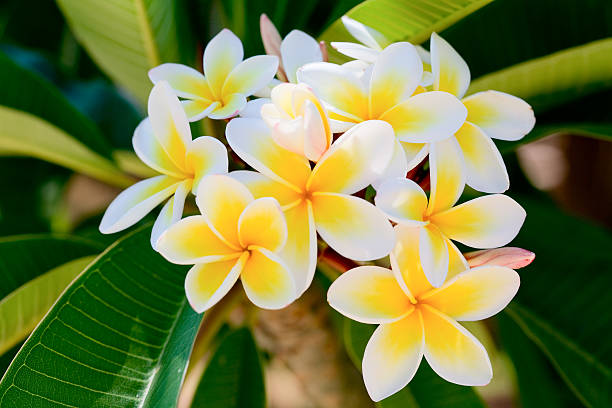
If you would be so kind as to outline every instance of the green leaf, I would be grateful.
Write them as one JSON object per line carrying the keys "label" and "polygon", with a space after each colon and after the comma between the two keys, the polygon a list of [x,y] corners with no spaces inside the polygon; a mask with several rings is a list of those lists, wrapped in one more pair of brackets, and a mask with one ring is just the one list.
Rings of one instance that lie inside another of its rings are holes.
{"label": "green leaf", "polygon": [[75,142],[81,144],[103,158],[112,160],[111,146],[94,123],[74,107],[61,93],[54,85],[33,72],[16,64],[4,53],[0,52],[0,75],[3,79],[3,85],[0,91],[0,107],[9,108],[33,115],[71,135]]}
{"label": "green leaf", "polygon": [[113,162],[99,155],[61,129],[38,117],[28,113],[10,108],[0,106],[0,154],[9,155],[31,156],[60,165],[116,186],[125,187],[133,183],[133,179],[119,170]]}
{"label": "green leaf", "polygon": [[468,94],[491,89],[506,92],[526,100],[533,106],[536,112],[543,111],[549,108],[577,98],[612,86],[612,38],[595,41],[581,46],[566,49],[553,54],[527,61],[481,77],[471,83]]}
{"label": "green leaf", "polygon": [[[425,359],[423,359],[415,376],[405,388],[392,396],[378,403],[379,408],[417,408],[421,407],[434,408],[483,408],[484,404],[471,387],[461,386],[447,382],[441,378],[430,368]],[[368,341],[377,326],[359,323],[345,318],[343,331],[345,345],[349,355],[357,367],[361,369],[361,360]]]}
{"label": "green leaf", "polygon": [[190,308],[185,297],[183,284],[187,268],[169,263],[150,248],[150,228],[140,229],[118,241],[97,258],[68,288],[25,343],[0,382],[0,406],[35,406],[39,407],[76,406],[169,407],[175,405],[189,356],[201,317]]}
{"label": "green leaf", "polygon": [[90,256],[71,261],[49,271],[26,283],[0,300],[0,356],[23,341],[30,333],[62,292],[77,275],[93,260],[95,256]]}
{"label": "green leaf", "polygon": [[520,328],[504,311],[497,316],[499,335],[503,347],[510,357],[510,361],[515,370],[518,387],[518,393],[517,398],[522,408],[539,408],[547,406],[561,408],[567,408],[579,406],[580,402],[576,400],[572,393],[564,387],[562,381],[551,366],[544,355],[531,340],[527,338]]}
{"label": "green leaf", "polygon": [[30,235],[20,235],[0,238],[0,279],[2,283],[0,287],[0,300],[21,286],[44,273],[69,261],[89,255],[94,255],[103,250],[104,246],[100,245],[94,241],[78,237],[46,234],[34,234]]}
{"label": "green leaf", "polygon": [[164,62],[179,62],[187,52],[192,60],[196,52],[187,30],[182,1],[168,0],[137,0],[115,1],[79,0],[57,0],[58,5],[66,18],[70,27],[78,40],[104,72],[114,81],[132,93],[144,107],[152,85],[147,75],[148,70]]}
{"label": "green leaf", "polygon": [[522,232],[513,244],[534,251],[538,257],[534,263],[521,271],[521,286],[514,305],[508,309],[508,314],[549,359],[564,380],[585,405],[595,407],[612,406],[612,355],[610,351],[609,330],[612,325],[612,299],[608,294],[608,288],[612,286],[612,276],[609,271],[612,236],[608,231],[562,213],[552,207],[527,198],[517,200],[525,206],[528,216]]}
{"label": "green leaf", "polygon": [[[368,0],[351,9],[346,15],[378,31],[385,36],[389,43],[399,41],[407,41],[418,44],[428,39],[432,31],[440,31],[479,9],[493,0],[447,0],[443,2],[436,0]],[[347,41],[352,42],[356,41],[344,27],[341,21],[337,20],[321,35],[321,40],[330,41]]]}
{"label": "green leaf", "polygon": [[250,330],[245,327],[233,331],[224,338],[212,357],[202,377],[195,394],[191,408],[238,408],[242,407],[261,408],[266,407],[266,400],[262,366],[258,350]]}

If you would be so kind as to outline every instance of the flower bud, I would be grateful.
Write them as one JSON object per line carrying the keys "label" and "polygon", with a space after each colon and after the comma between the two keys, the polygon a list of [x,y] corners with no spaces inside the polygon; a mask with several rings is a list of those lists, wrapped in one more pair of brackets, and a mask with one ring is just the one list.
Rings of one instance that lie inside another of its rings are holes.
{"label": "flower bud", "polygon": [[476,251],[465,253],[464,255],[470,267],[475,267],[487,265],[494,265],[507,267],[513,269],[517,269],[522,268],[530,264],[535,258],[535,253],[521,248],[513,247],[505,247],[499,248]]}

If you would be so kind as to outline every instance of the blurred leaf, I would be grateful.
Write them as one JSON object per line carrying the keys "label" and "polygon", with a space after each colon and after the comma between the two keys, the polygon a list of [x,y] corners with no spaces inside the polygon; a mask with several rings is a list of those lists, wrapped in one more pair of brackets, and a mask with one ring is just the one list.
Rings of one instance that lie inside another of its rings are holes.
{"label": "blurred leaf", "polygon": [[504,349],[508,354],[515,369],[518,385],[518,391],[517,400],[522,408],[539,408],[547,406],[561,408],[575,407],[580,405],[571,392],[562,386],[562,381],[558,376],[543,354],[525,335],[520,328],[504,311],[497,316],[499,335]]}
{"label": "blurred leaf", "polygon": [[[167,0],[133,0],[100,2],[96,0],[56,0],[76,37],[93,59],[110,78],[129,91],[144,107],[152,85],[147,75],[148,70],[164,62],[179,62],[184,59],[192,60],[195,50],[185,25],[183,1]],[[190,58],[185,58],[185,54],[189,54]]]}
{"label": "blurred leaf", "polygon": [[608,38],[565,50],[506,68],[479,78],[471,83],[468,94],[491,89],[506,92],[526,100],[533,106],[536,112],[542,111],[552,106],[556,106],[580,96],[604,89],[612,86],[612,38]]}
{"label": "blurred leaf", "polygon": [[67,289],[22,347],[0,383],[0,402],[9,406],[22,406],[53,407],[61,405],[77,406],[167,407],[175,405],[191,349],[201,317],[190,308],[185,297],[183,284],[186,268],[168,263],[150,248],[150,227],[136,231],[118,241],[97,258]]}
{"label": "blurred leaf", "polygon": [[[423,359],[415,376],[405,388],[392,396],[378,403],[380,408],[417,408],[421,407],[434,408],[481,408],[485,405],[471,387],[465,387],[450,383],[442,379],[430,368],[425,359]],[[345,318],[343,331],[345,344],[349,355],[357,367],[361,370],[361,360],[368,341],[377,325],[362,324]]]}
{"label": "blurred leaf", "polygon": [[[436,0],[368,0],[351,9],[346,15],[366,25],[375,29],[385,36],[389,42],[406,41],[418,44],[427,40],[433,31],[440,31],[479,9],[493,0],[447,0],[443,2]],[[342,41],[357,42],[344,27],[341,21],[337,19],[321,36],[321,40],[330,41]]]}
{"label": "blurred leaf", "polygon": [[549,359],[565,381],[585,405],[595,407],[607,407],[612,405],[612,345],[607,334],[612,326],[612,297],[608,296],[608,289],[612,284],[612,276],[609,272],[612,237],[609,232],[578,219],[565,215],[551,206],[526,198],[518,199],[524,206],[528,215],[523,231],[512,244],[534,251],[537,257],[534,263],[521,271],[521,286],[514,305],[507,310],[508,314]]}
{"label": "blurred leaf", "polygon": [[0,238],[0,279],[2,283],[0,287],[0,300],[26,283],[48,271],[74,259],[98,253],[103,250],[104,246],[99,244],[94,241],[82,238],[69,236],[48,234],[34,234],[30,235],[19,235]]}
{"label": "blurred leaf", "polygon": [[23,341],[31,332],[71,281],[93,260],[94,255],[70,261],[43,274],[26,283],[0,300],[0,355],[2,355]]}
{"label": "blurred leaf", "polygon": [[94,152],[58,127],[31,114],[10,108],[0,106],[0,154],[9,155],[31,156],[57,164],[100,180],[109,184],[121,187],[125,187],[135,182],[132,178],[126,175],[112,162]]}
{"label": "blurred leaf", "polygon": [[195,394],[191,408],[238,408],[242,407],[257,408],[265,408],[266,400],[263,372],[259,354],[253,337],[249,329],[245,327],[233,331],[224,338],[212,357],[202,377]]}
{"label": "blurred leaf", "polygon": [[3,79],[3,85],[0,91],[0,103],[2,107],[20,111],[36,116],[62,130],[84,146],[106,159],[112,159],[110,146],[94,123],[72,106],[56,87],[38,75],[18,65],[12,61],[4,54],[0,52],[0,75]]}

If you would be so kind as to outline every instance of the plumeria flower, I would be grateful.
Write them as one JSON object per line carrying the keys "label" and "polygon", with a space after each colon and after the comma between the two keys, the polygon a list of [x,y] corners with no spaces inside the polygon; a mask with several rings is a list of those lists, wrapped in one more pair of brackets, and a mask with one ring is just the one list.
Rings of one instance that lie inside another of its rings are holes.
{"label": "plumeria flower", "polygon": [[318,43],[314,38],[300,30],[292,30],[282,41],[278,31],[270,19],[263,13],[260,18],[260,28],[262,40],[266,53],[279,58],[279,65],[277,74],[278,80],[274,79],[264,88],[256,92],[256,96],[265,97],[269,97],[271,89],[282,82],[297,83],[297,69],[308,63],[315,62],[320,62],[325,60],[325,46],[322,42]]}
{"label": "plumeria flower", "polygon": [[333,135],[331,132],[326,112],[321,103],[309,87],[304,84],[295,84],[285,83],[277,86],[272,90],[271,103],[263,105],[261,109],[261,116],[271,129],[273,138],[281,147],[304,156],[315,163],[330,147]]}
{"label": "plumeria flower", "polygon": [[186,295],[193,309],[198,312],[203,312],[218,302],[240,278],[247,296],[256,306],[268,309],[278,309],[286,306],[296,298],[295,284],[291,273],[278,254],[287,241],[287,225],[278,202],[271,197],[255,199],[248,189],[236,180],[225,175],[211,175],[203,178],[199,185],[196,202],[202,214],[185,218],[167,229],[158,242],[159,252],[169,261],[177,264],[194,265],[188,272],[185,282]]}
{"label": "plumeria flower", "polygon": [[[376,30],[361,23],[345,15],[340,19],[347,30],[360,44],[349,42],[331,42],[330,45],[340,53],[355,59],[369,64],[374,63],[384,48],[392,43],[382,34]],[[432,84],[433,78],[431,73],[430,58],[429,52],[420,46],[416,46],[417,51],[422,60],[424,68],[423,75],[421,81],[421,86],[428,86]]]}
{"label": "plumeria flower", "polygon": [[301,68],[298,73],[299,80],[309,85],[323,102],[329,113],[331,129],[335,132],[341,132],[360,122],[373,119],[383,120],[393,126],[396,138],[393,158],[384,177],[405,176],[408,170],[420,162],[427,154],[426,143],[448,138],[462,126],[467,115],[467,110],[457,98],[449,93],[440,91],[426,92],[419,85],[423,70],[422,63],[414,46],[406,42],[393,43],[384,49],[366,73],[361,73],[347,67],[329,63],[312,63]]}
{"label": "plumeria flower", "polygon": [[432,71],[434,79],[433,89],[437,91],[446,91],[461,99],[467,110],[467,120],[454,136],[459,143],[464,158],[467,184],[479,191],[491,193],[498,193],[509,189],[509,180],[505,165],[499,151],[491,138],[512,141],[520,139],[532,130],[536,121],[531,106],[519,98],[505,93],[491,90],[477,93],[464,98],[470,83],[470,72],[466,63],[452,47],[436,33],[432,33],[430,42]]}
{"label": "plumeria flower", "polygon": [[182,217],[184,202],[190,191],[196,191],[201,178],[209,174],[228,173],[228,159],[226,147],[217,139],[207,136],[202,136],[192,140],[189,123],[180,103],[167,82],[161,81],[154,86],[149,96],[148,105],[149,117],[143,120],[135,130],[132,142],[137,155],[147,166],[162,174],[140,181],[119,194],[108,207],[101,221],[99,228],[102,233],[109,234],[124,230],[137,222],[158,205],[170,197],[155,222],[151,238],[154,249],[158,238],[164,230]]}
{"label": "plumeria flower", "polygon": [[239,118],[231,121],[226,128],[227,142],[238,156],[257,171],[238,171],[229,173],[248,187],[255,197],[273,197],[278,200],[286,216],[289,238],[281,254],[291,271],[295,273],[298,293],[302,293],[309,287],[314,275],[317,259],[317,232],[332,248],[345,257],[360,261],[377,259],[386,256],[394,246],[394,235],[391,225],[381,211],[365,200],[351,195],[367,187],[384,171],[392,155],[394,138],[392,129],[387,123],[380,121],[369,121],[356,126],[338,138],[324,154],[313,169],[305,157],[283,148],[274,141],[269,128],[262,119]]}
{"label": "plumeria flower", "polygon": [[328,301],[332,307],[344,315],[359,322],[379,325],[367,344],[362,362],[363,378],[370,397],[375,401],[380,401],[405,387],[415,375],[423,356],[438,375],[447,381],[466,386],[479,386],[488,384],[492,377],[492,368],[486,351],[482,344],[457,321],[478,321],[494,315],[503,309],[511,300],[519,289],[520,277],[514,270],[499,266],[486,266],[460,271],[439,288],[432,287],[421,268],[417,249],[420,240],[418,231],[414,228],[396,227],[399,241],[391,254],[391,270],[376,266],[363,266],[347,271],[332,283],[328,293]]}
{"label": "plumeria flower", "polygon": [[433,152],[430,157],[431,165],[431,190],[429,200],[420,186],[411,180],[404,178],[391,179],[381,185],[375,198],[376,205],[392,220],[401,225],[414,227],[419,233],[418,247],[419,257],[426,277],[433,286],[439,287],[444,283],[449,267],[449,259],[456,254],[466,263],[451,239],[472,247],[482,249],[499,247],[508,244],[518,233],[526,216],[524,209],[510,197],[499,194],[480,197],[455,206],[463,190],[463,172],[455,170],[461,167],[461,157],[450,147],[458,143],[453,138],[432,145]]}
{"label": "plumeria flower", "polygon": [[205,49],[203,59],[204,75],[194,69],[181,64],[167,63],[154,68],[149,71],[149,77],[155,83],[162,81],[168,81],[176,94],[187,100],[182,101],[183,107],[190,121],[196,121],[208,116],[212,119],[223,119],[235,116],[243,109],[247,102],[246,98],[269,83],[276,73],[278,66],[278,57],[265,55],[251,57],[243,61],[244,52],[240,39],[228,29],[222,29],[208,44]]}

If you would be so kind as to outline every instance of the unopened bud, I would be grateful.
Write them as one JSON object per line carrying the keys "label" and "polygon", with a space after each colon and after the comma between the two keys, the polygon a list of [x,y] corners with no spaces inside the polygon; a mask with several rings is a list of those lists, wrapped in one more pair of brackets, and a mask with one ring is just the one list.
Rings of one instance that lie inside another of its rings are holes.
{"label": "unopened bud", "polygon": [[504,266],[513,269],[517,269],[522,268],[530,264],[535,258],[535,253],[521,248],[513,247],[504,247],[502,248],[498,248],[465,253],[464,255],[470,267],[490,265]]}
{"label": "unopened bud", "polygon": [[272,22],[267,16],[266,14],[261,14],[260,19],[260,29],[262,40],[266,54],[279,57],[278,76],[281,81],[287,82],[287,79],[282,62],[281,53],[280,51],[282,39],[278,31]]}
{"label": "unopened bud", "polygon": [[324,41],[320,41],[319,43],[320,51],[321,49],[322,58],[323,62],[328,62],[329,60],[328,52],[327,49],[326,45]]}

